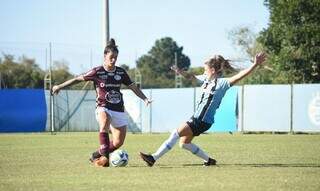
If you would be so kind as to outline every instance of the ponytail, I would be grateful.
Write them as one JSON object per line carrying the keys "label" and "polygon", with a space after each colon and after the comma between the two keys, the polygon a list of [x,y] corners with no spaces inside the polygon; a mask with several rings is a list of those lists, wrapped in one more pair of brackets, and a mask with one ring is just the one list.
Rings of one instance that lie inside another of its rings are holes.
{"label": "ponytail", "polygon": [[224,71],[228,71],[226,72],[231,73],[237,71],[234,66],[230,63],[230,60],[225,59],[220,55],[215,55],[215,56],[209,59],[205,64],[207,64],[210,68],[214,68],[218,76],[222,76]]}
{"label": "ponytail", "polygon": [[109,52],[113,52],[118,53],[119,51],[114,39],[112,37],[107,43],[107,44],[104,50],[104,54],[107,54]]}

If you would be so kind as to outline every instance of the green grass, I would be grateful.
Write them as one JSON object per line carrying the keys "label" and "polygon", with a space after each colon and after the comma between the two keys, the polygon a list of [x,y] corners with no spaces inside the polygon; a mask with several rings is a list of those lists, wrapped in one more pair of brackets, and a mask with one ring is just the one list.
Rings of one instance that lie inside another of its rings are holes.
{"label": "green grass", "polygon": [[291,190],[320,190],[320,135],[244,135],[214,134],[202,135],[193,141],[217,159],[219,164],[214,167],[203,167],[201,160],[176,145],[174,149],[158,161],[152,169],[148,167],[139,159],[138,152],[143,151],[149,152],[155,151],[162,142],[169,134],[128,134],[125,144],[122,148],[128,151],[130,159],[128,166],[123,168],[98,168],[89,164],[88,160],[89,154],[98,146],[98,133],[60,133],[56,135],[44,134],[0,134],[0,190],[116,190],[128,190],[132,191],[143,190],[161,191],[168,190],[247,190]]}

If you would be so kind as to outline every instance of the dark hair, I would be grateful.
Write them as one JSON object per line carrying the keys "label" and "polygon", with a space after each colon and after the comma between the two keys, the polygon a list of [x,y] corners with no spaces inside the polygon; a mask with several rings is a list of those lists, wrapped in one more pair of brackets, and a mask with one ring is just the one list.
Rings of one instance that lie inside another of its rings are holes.
{"label": "dark hair", "polygon": [[118,53],[119,51],[114,39],[112,37],[107,43],[107,44],[104,50],[104,54],[107,54],[109,52],[113,52]]}
{"label": "dark hair", "polygon": [[210,68],[214,68],[218,75],[221,76],[223,75],[223,72],[225,69],[229,71],[229,72],[233,72],[237,71],[232,65],[231,63],[230,65],[230,60],[225,59],[220,55],[216,55],[214,56],[208,60],[205,64],[209,66]]}

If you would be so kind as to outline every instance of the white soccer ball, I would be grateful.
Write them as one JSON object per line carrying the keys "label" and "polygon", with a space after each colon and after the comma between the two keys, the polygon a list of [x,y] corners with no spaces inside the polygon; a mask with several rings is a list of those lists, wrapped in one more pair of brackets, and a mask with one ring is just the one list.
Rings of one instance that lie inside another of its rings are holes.
{"label": "white soccer ball", "polygon": [[129,160],[129,157],[127,152],[123,150],[117,150],[113,152],[110,155],[110,162],[111,166],[118,167],[123,167],[127,165]]}

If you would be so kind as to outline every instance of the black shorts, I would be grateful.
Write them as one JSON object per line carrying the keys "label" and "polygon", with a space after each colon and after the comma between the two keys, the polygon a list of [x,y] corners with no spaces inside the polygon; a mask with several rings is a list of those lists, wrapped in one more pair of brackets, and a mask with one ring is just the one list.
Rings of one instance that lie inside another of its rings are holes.
{"label": "black shorts", "polygon": [[194,136],[198,136],[209,129],[210,128],[212,124],[207,123],[200,120],[196,118],[192,117],[191,118],[190,120],[186,122],[190,127],[192,131]]}

